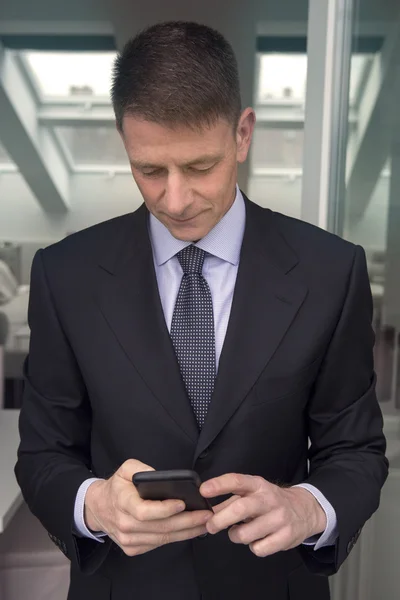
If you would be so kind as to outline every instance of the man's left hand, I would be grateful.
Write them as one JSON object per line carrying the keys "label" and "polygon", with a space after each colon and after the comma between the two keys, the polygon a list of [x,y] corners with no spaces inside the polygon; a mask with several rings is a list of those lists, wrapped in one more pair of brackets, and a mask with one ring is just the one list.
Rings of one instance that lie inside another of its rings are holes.
{"label": "man's left hand", "polygon": [[326,527],[326,515],[319,503],[309,491],[303,488],[283,488],[268,482],[261,477],[231,473],[209,480],[201,485],[200,492],[204,497],[211,498],[227,494],[233,494],[233,496],[221,504],[214,506],[214,515],[206,524],[209,534],[215,534],[229,527],[229,538],[234,543],[249,545],[250,549],[256,556],[263,557],[296,547],[312,536],[322,533]]}

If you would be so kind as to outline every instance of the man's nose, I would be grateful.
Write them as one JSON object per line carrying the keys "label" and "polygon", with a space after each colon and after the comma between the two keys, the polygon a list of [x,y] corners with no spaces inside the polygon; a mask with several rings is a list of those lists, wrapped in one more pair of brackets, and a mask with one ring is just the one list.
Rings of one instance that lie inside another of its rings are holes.
{"label": "man's nose", "polygon": [[164,199],[166,209],[170,215],[178,217],[183,214],[191,203],[191,198],[190,191],[185,178],[178,174],[170,174],[167,182]]}

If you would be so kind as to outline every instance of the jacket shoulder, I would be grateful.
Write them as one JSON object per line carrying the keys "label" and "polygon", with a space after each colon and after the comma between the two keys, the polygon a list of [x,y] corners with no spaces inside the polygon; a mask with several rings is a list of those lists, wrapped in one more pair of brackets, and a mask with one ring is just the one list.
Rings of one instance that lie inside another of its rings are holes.
{"label": "jacket shoulder", "polygon": [[129,213],[94,225],[69,235],[65,238],[45,248],[42,252],[44,262],[50,267],[55,266],[61,268],[71,266],[77,267],[90,264],[96,261],[109,247],[111,252],[119,243],[121,239],[126,233],[133,222],[135,213]]}
{"label": "jacket shoulder", "polygon": [[337,262],[353,260],[357,245],[336,235],[310,223],[280,213],[270,211],[272,220],[286,242],[296,253],[301,258],[310,258],[314,261],[333,261]]}

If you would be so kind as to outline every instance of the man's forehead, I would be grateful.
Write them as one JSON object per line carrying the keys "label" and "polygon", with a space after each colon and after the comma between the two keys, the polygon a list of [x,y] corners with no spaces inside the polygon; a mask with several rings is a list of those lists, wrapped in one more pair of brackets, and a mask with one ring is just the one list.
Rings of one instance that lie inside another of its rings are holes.
{"label": "man's forehead", "polygon": [[231,130],[225,122],[220,122],[211,127],[197,130],[186,126],[174,127],[127,116],[124,125],[123,137],[131,163],[138,167],[173,163],[180,166],[189,166],[193,164],[204,164],[218,161],[225,155],[227,147],[231,145],[233,138]]}

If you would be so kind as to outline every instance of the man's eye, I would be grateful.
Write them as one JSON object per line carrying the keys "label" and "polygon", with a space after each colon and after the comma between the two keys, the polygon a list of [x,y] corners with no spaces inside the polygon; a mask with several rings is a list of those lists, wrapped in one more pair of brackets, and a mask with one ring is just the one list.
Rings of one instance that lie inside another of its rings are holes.
{"label": "man's eye", "polygon": [[198,168],[192,167],[191,170],[192,172],[202,174],[209,172],[215,165],[212,165],[212,166],[204,168]]}
{"label": "man's eye", "polygon": [[155,169],[157,170],[147,171],[142,171],[142,174],[147,177],[156,177],[162,174],[162,169]]}

